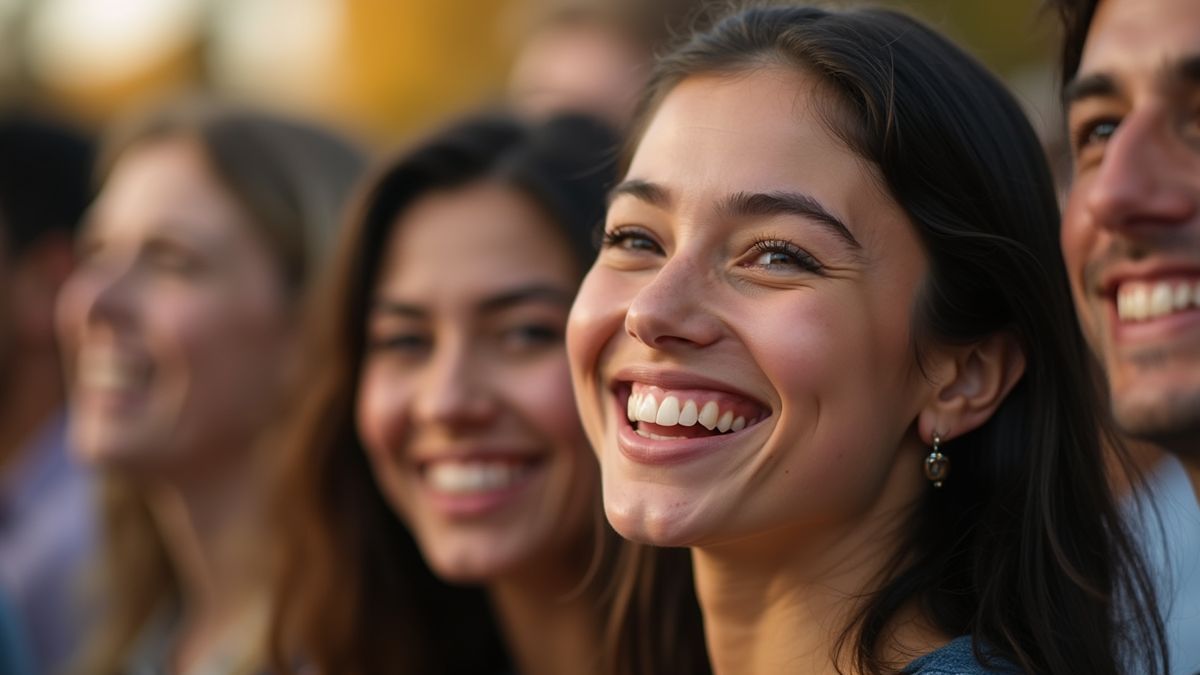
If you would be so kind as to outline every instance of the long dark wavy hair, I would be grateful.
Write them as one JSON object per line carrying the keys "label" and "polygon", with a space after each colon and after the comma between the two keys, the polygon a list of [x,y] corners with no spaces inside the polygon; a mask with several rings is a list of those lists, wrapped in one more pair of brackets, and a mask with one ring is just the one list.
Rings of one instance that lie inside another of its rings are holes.
{"label": "long dark wavy hair", "polygon": [[[595,255],[591,233],[602,217],[619,141],[608,129],[581,117],[563,117],[532,127],[500,115],[482,115],[454,124],[383,165],[370,181],[343,231],[331,278],[311,326],[318,341],[309,350],[307,387],[296,406],[282,478],[283,567],[279,576],[271,642],[277,668],[285,673],[298,661],[329,675],[382,675],[396,672],[494,675],[511,669],[511,660],[484,590],[442,583],[427,567],[414,540],[379,491],[355,426],[354,403],[366,341],[366,318],[385,247],[400,214],[423,195],[490,179],[509,185],[539,205],[564,232],[583,271]],[[604,521],[597,499],[593,569],[581,585],[606,621],[604,634],[595,636],[604,656],[602,672],[615,674],[704,673],[709,671],[687,551],[653,551],[621,541]]]}
{"label": "long dark wavy hair", "polygon": [[758,7],[736,11],[660,60],[634,125],[631,151],[665,96],[682,80],[700,74],[737,74],[768,67],[792,68],[818,78],[832,95],[822,111],[827,127],[851,150],[878,168],[884,186],[915,226],[931,264],[913,317],[914,351],[920,363],[921,346],[936,343],[970,344],[1001,332],[1015,336],[1027,360],[1024,374],[988,423],[942,446],[954,463],[954,474],[941,490],[929,490],[907,525],[907,539],[843,635],[840,645],[860,672],[888,672],[880,654],[900,609],[915,603],[938,630],[950,636],[972,634],[977,656],[1002,656],[1029,673],[1096,675],[1166,672],[1162,627],[1147,574],[1106,481],[1101,442],[1111,428],[1074,313],[1059,248],[1059,214],[1053,183],[1038,139],[1012,96],[987,70],[954,44],[914,19],[882,8],[833,11],[802,7]]}

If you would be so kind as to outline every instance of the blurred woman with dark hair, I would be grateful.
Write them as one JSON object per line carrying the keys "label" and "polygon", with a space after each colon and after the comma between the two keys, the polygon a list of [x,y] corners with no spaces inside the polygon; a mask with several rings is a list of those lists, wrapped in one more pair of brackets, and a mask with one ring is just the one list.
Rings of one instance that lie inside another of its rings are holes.
{"label": "blurred woman with dark hair", "polygon": [[[381,168],[343,234],[333,281],[316,317],[317,344],[306,360],[313,368],[289,443],[289,469],[284,477],[287,547],[276,612],[275,644],[282,667],[296,658],[327,675],[370,675],[401,672],[501,674],[705,672],[707,668],[687,559],[622,546],[600,515],[597,467],[578,420],[571,394],[563,334],[570,303],[594,252],[590,233],[602,218],[617,140],[606,128],[580,117],[562,117],[529,127],[499,116],[470,119],[434,135]],[[618,586],[611,583],[617,566],[640,570],[639,580]],[[633,620],[635,605],[653,608],[646,624]]]}
{"label": "blurred woman with dark hair", "polygon": [[70,436],[81,457],[103,473],[102,520],[104,618],[80,669],[101,675],[134,672],[225,673],[254,672],[262,668],[267,603],[261,551],[267,459],[262,440],[291,382],[301,307],[344,199],[361,166],[361,156],[345,142],[318,128],[264,114],[197,101],[156,110],[112,134],[101,160],[101,189],[81,233],[79,266],[64,287],[57,308],[59,332],[69,375]]}
{"label": "blurred woman with dark hair", "polygon": [[584,425],[600,457],[607,515],[618,532],[639,542],[691,547],[710,653],[717,673],[1026,673],[1090,675],[1165,671],[1161,629],[1147,579],[1105,481],[1100,432],[1105,422],[1060,262],[1056,195],[1038,140],[1011,94],[968,55],[922,24],[894,11],[775,7],[737,12],[662,59],[643,103],[629,160],[607,215],[603,249],[580,291],[569,322],[568,345]]}

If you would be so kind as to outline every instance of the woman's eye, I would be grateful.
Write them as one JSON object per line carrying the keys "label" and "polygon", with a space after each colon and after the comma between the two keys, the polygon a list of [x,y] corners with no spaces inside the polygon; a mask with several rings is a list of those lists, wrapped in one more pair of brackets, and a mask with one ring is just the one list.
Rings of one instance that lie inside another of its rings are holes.
{"label": "woman's eye", "polygon": [[521,350],[561,344],[564,339],[561,329],[542,324],[523,324],[503,331],[501,336],[502,342],[506,348]]}
{"label": "woman's eye", "polygon": [[620,227],[610,231],[606,231],[603,236],[602,249],[616,249],[634,252],[644,252],[658,254],[662,254],[662,248],[647,231],[635,227]]}
{"label": "woman's eye", "polygon": [[390,334],[370,339],[369,350],[374,352],[383,351],[411,355],[426,351],[431,345],[431,340],[427,335],[416,333],[400,333],[396,334]]}
{"label": "woman's eye", "polygon": [[802,270],[807,272],[820,273],[824,267],[811,254],[791,242],[780,240],[760,240],[754,244],[754,256],[747,266],[774,271]]}
{"label": "woman's eye", "polygon": [[153,268],[168,273],[184,275],[196,273],[203,268],[203,263],[198,256],[171,246],[157,245],[152,245],[147,248],[145,258]]}

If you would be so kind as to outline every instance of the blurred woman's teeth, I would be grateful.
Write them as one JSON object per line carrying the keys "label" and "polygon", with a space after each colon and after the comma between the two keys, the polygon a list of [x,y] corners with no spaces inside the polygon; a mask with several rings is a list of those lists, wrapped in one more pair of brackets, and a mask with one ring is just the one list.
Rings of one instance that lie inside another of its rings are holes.
{"label": "blurred woman's teeth", "polygon": [[452,494],[463,494],[493,491],[506,488],[518,482],[527,471],[524,466],[507,462],[474,461],[470,462],[448,461],[440,461],[429,464],[424,475],[430,486],[439,491]]}
{"label": "blurred woman's teeth", "polygon": [[143,384],[145,377],[145,370],[122,362],[120,359],[102,355],[84,354],[79,358],[77,378],[84,387],[95,389],[114,390],[131,389]]}
{"label": "blurred woman's teeth", "polygon": [[1200,282],[1182,281],[1175,280],[1151,283],[1134,281],[1124,283],[1118,288],[1116,300],[1118,318],[1124,322],[1135,322],[1155,319],[1175,313],[1189,310],[1194,307],[1200,307]]}

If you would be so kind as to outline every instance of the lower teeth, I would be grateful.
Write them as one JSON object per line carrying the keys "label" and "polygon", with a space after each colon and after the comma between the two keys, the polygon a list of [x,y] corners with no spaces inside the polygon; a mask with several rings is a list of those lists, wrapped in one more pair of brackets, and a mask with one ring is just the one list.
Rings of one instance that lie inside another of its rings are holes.
{"label": "lower teeth", "polygon": [[640,436],[654,440],[676,440],[686,437],[674,436],[667,436],[655,434],[638,429],[635,428],[635,432]]}

